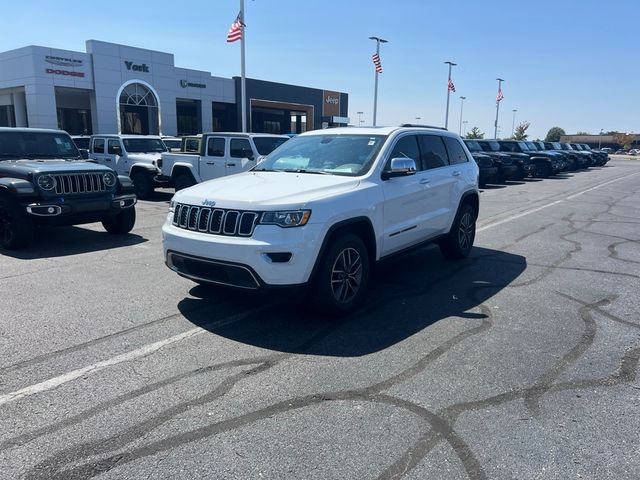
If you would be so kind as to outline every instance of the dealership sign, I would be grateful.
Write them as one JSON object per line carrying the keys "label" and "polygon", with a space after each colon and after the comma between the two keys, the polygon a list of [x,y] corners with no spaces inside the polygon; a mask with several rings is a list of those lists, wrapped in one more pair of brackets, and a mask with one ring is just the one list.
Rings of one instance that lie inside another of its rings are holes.
{"label": "dealership sign", "polygon": [[323,103],[322,101],[323,109],[323,116],[327,117],[340,115],[340,92],[328,91],[324,90],[323,93]]}
{"label": "dealership sign", "polygon": [[149,73],[150,71],[149,67],[146,63],[140,64],[134,64],[133,62],[129,61],[124,61],[125,66],[127,70],[131,71]]}
{"label": "dealership sign", "polygon": [[191,87],[194,88],[202,88],[202,89],[206,88],[206,84],[198,83],[193,83],[186,80],[180,80],[180,86],[183,88]]}
{"label": "dealership sign", "polygon": [[70,71],[66,70],[54,69],[47,68],[46,71],[47,74],[64,75],[62,76],[78,77],[82,78],[85,77],[85,73],[83,72]]}
{"label": "dealership sign", "polygon": [[71,66],[82,66],[84,61],[65,57],[53,56],[45,55],[45,61],[51,64],[68,67]]}

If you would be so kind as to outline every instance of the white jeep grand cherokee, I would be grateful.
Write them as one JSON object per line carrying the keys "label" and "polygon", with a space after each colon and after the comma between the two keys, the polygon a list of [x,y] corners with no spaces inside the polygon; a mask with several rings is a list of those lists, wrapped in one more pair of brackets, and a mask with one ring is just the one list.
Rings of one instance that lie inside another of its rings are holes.
{"label": "white jeep grand cherokee", "polygon": [[341,128],[308,132],[284,143],[251,171],[202,183],[176,193],[171,202],[170,213],[163,228],[163,242],[166,265],[177,273],[194,281],[249,289],[307,285],[318,306],[332,313],[344,313],[354,308],[364,299],[371,264],[392,254],[429,242],[437,242],[447,258],[465,258],[472,248],[479,205],[478,168],[467,148],[456,134],[437,128],[404,126],[379,128]]}

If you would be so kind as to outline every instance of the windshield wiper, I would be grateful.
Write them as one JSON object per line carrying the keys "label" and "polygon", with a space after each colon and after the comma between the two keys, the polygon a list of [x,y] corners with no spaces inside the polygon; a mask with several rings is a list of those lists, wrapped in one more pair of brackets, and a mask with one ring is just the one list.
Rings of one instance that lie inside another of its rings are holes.
{"label": "windshield wiper", "polygon": [[328,175],[332,175],[331,173],[320,170],[312,170],[304,169],[300,168],[302,169],[286,169],[282,170],[285,172],[294,173],[306,173],[315,174]]}

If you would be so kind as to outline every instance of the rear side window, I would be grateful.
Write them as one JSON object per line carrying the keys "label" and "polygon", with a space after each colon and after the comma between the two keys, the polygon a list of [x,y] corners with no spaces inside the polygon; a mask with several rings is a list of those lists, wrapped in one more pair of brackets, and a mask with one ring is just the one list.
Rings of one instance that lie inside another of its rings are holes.
{"label": "rear side window", "polygon": [[185,152],[199,152],[200,150],[200,140],[198,139],[186,139],[185,142]]}
{"label": "rear side window", "polygon": [[118,140],[108,140],[108,153],[111,154],[116,154],[116,149],[120,147],[120,144]]}
{"label": "rear side window", "polygon": [[449,137],[443,137],[449,155],[449,159],[451,164],[460,164],[468,162],[469,160],[459,140],[455,138]]}
{"label": "rear side window", "polygon": [[210,156],[223,157],[225,153],[225,139],[220,137],[216,137],[214,138],[210,138],[208,144],[207,155]]}
{"label": "rear side window", "polygon": [[247,139],[231,139],[230,146],[230,156],[236,158],[244,158],[248,157],[253,156],[253,152],[250,144]]}
{"label": "rear side window", "polygon": [[422,155],[421,156],[422,169],[425,170],[443,167],[449,165],[449,161],[447,151],[441,137],[434,135],[420,135],[419,138],[420,146]]}
{"label": "rear side window", "polygon": [[93,153],[104,153],[105,151],[105,140],[103,139],[94,139],[93,146]]}
{"label": "rear side window", "polygon": [[409,135],[399,139],[393,149],[389,158],[386,170],[390,169],[390,165],[391,159],[398,158],[407,158],[415,160],[417,170],[421,170],[420,163],[420,152],[416,136],[414,135]]}

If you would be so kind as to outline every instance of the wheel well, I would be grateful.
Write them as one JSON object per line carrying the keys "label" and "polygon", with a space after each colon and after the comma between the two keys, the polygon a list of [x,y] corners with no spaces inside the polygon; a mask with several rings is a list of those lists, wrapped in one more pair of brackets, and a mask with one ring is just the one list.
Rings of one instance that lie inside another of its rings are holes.
{"label": "wheel well", "polygon": [[314,277],[318,265],[325,251],[334,239],[347,234],[354,234],[360,237],[365,245],[369,256],[370,262],[374,262],[376,258],[376,253],[377,249],[375,236],[373,228],[369,219],[362,217],[341,222],[331,227],[323,242],[318,255],[310,278]]}
{"label": "wheel well", "polygon": [[173,169],[172,174],[172,179],[175,180],[178,176],[182,174],[186,174],[190,176],[191,178],[195,180],[193,174],[189,168],[182,166],[178,166]]}
{"label": "wheel well", "polygon": [[471,193],[464,196],[461,202],[461,206],[465,204],[469,204],[474,210],[476,214],[476,219],[479,213],[479,197],[477,193]]}
{"label": "wheel well", "polygon": [[153,173],[143,167],[135,167],[135,166],[131,169],[130,174],[130,178],[132,178],[138,173],[143,173],[148,175],[153,176]]}

